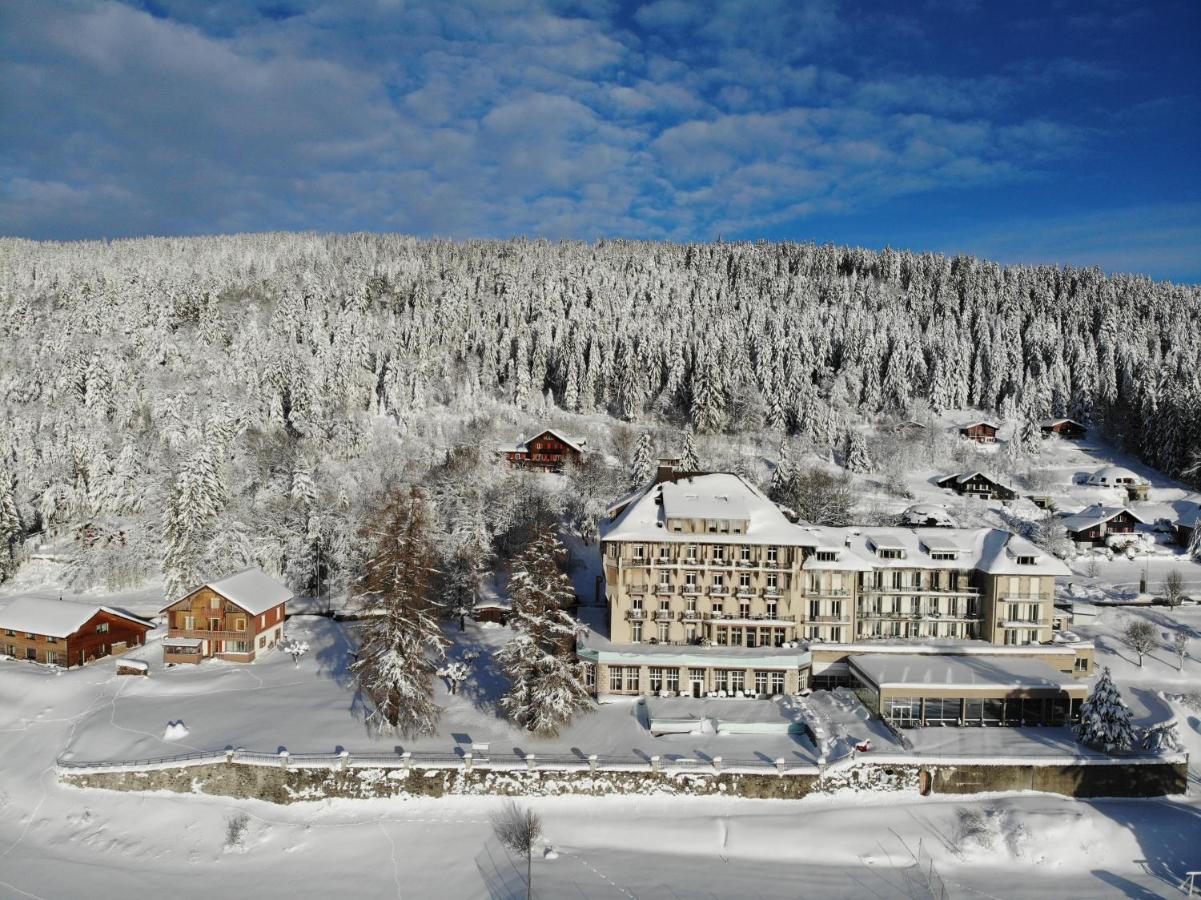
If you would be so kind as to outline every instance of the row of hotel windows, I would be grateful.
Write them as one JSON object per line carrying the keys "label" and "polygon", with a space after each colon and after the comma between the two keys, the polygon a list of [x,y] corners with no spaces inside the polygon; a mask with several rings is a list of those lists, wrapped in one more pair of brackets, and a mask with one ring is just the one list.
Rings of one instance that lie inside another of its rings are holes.
{"label": "row of hotel windows", "polygon": [[974,617],[978,615],[975,598],[962,602],[950,597],[944,603],[937,597],[922,598],[917,596],[904,599],[898,596],[892,597],[877,597],[858,606],[858,615],[943,615],[965,617]]}
{"label": "row of hotel windows", "polygon": [[[717,545],[707,545],[710,551],[709,559],[720,562],[727,559],[726,553],[727,545],[715,544]],[[747,545],[738,545],[736,553],[738,561],[751,562],[751,547]],[[698,544],[687,544],[686,549],[685,561],[700,561]],[[635,560],[642,560],[647,558],[647,545],[635,544],[632,548],[632,555]],[[776,546],[766,546],[766,561],[772,563],[778,562],[780,549]],[[671,549],[667,546],[662,546],[658,548],[658,558],[669,558]],[[618,553],[618,548],[616,544],[611,545],[614,555]],[[735,559],[735,554],[731,553],[730,560]]]}
{"label": "row of hotel windows", "polygon": [[885,718],[900,726],[923,724],[961,724],[1060,725],[1079,719],[1080,701],[1065,697],[1059,698],[970,699],[966,698],[894,698],[885,700],[881,711]]}
{"label": "row of hotel windows", "polygon": [[933,638],[969,638],[973,636],[972,628],[966,623],[946,622],[911,622],[889,621],[859,622],[857,632],[860,637],[910,637]]}
{"label": "row of hotel windows", "polygon": [[[778,573],[770,572],[765,575],[765,586],[770,589],[777,589],[780,583]],[[698,572],[685,572],[685,588],[698,588]],[[719,589],[725,587],[725,578],[723,574],[717,573],[710,576],[710,587]],[[738,575],[738,586],[744,588],[752,588],[752,577],[750,573],[743,572]],[[666,586],[670,584],[671,572],[664,571],[660,573],[658,584]],[[630,585],[637,588],[642,585]],[[654,576],[651,572],[652,580]]]}
{"label": "row of hotel windows", "polygon": [[[705,691],[725,692],[731,694],[746,693],[748,683],[752,685],[754,693],[772,695],[785,693],[785,672],[776,670],[754,670],[748,682],[746,669],[711,669],[712,679],[706,680],[706,669],[688,669],[689,688],[696,683]],[[609,691],[614,692],[638,692],[642,690],[640,668],[636,666],[609,666]],[[648,682],[645,689],[652,694],[663,691],[680,692],[681,669],[672,667],[650,667],[648,669]]]}
{"label": "row of hotel windows", "polygon": [[[778,627],[730,626],[717,626],[713,628],[714,642],[717,646],[773,647],[781,647],[787,642],[787,629]],[[671,639],[671,625],[667,621],[656,624],[656,634],[654,641],[661,644],[669,643]],[[632,643],[641,643],[645,635],[644,624],[638,620],[630,623]],[[695,624],[685,623],[685,644],[695,644],[700,641]]]}

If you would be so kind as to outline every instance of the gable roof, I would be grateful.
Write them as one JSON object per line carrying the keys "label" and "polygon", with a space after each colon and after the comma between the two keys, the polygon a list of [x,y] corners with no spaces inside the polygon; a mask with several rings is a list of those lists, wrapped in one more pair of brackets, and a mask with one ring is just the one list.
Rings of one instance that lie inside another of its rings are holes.
{"label": "gable roof", "polygon": [[960,430],[965,430],[973,427],[977,425],[986,425],[994,429],[999,429],[1000,425],[989,420],[982,419],[965,423],[958,426]]}
{"label": "gable roof", "polygon": [[154,624],[139,617],[111,607],[58,600],[34,598],[19,598],[0,611],[0,629],[4,629],[65,639],[80,629],[98,613],[104,612],[148,628],[153,628]]}
{"label": "gable roof", "polygon": [[250,568],[215,581],[207,583],[191,590],[187,594],[164,607],[165,610],[196,593],[200,589],[207,588],[221,595],[251,615],[258,615],[291,599],[293,595],[289,589],[257,568]]}
{"label": "gable roof", "polygon": [[1062,424],[1073,424],[1083,429],[1087,427],[1082,423],[1073,419],[1065,417],[1051,418],[1041,420],[1039,424],[1041,428],[1047,428]]}
{"label": "gable roof", "polygon": [[549,433],[578,452],[583,453],[583,445],[584,441],[578,438],[572,438],[553,428],[544,428],[521,442],[521,446],[526,446],[536,438]]}
{"label": "gable roof", "polygon": [[953,480],[958,484],[964,484],[978,476],[996,486],[1014,492],[1013,488],[1005,484],[998,479],[982,471],[976,470],[956,475],[952,475],[939,479],[937,483],[940,485],[944,485]]}
{"label": "gable roof", "polygon": [[1060,520],[1062,525],[1070,532],[1078,532],[1087,530],[1109,521],[1123,512],[1127,513],[1139,523],[1145,524],[1144,520],[1126,507],[1106,507],[1100,504],[1095,504]]}

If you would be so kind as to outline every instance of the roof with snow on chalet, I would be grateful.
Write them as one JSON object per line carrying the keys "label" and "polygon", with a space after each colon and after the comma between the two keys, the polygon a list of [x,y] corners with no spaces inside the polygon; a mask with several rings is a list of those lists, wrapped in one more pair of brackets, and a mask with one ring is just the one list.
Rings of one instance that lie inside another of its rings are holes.
{"label": "roof with snow on chalet", "polygon": [[879,688],[917,687],[978,689],[999,688],[1025,691],[1035,689],[1062,691],[1084,695],[1088,687],[1041,660],[1021,658],[981,658],[969,656],[943,656],[920,654],[869,654],[851,656],[849,663]]}
{"label": "roof with snow on chalet", "polygon": [[935,521],[939,523],[945,523],[950,527],[955,527],[955,521],[952,515],[944,508],[935,504],[918,503],[906,508],[901,515],[904,520],[922,519]]}
{"label": "roof with snow on chalet", "polygon": [[1148,483],[1143,477],[1127,468],[1119,466],[1106,466],[1097,470],[1087,477],[1087,483],[1091,485],[1102,485],[1113,486],[1121,484],[1128,479],[1132,484],[1143,485]]}
{"label": "roof with snow on chalet", "polygon": [[982,419],[967,422],[959,425],[959,429],[964,430],[969,429],[978,425],[985,425],[997,429],[1001,427],[999,424],[989,420]]}
{"label": "roof with snow on chalet", "polygon": [[[202,588],[207,588],[224,597],[251,615],[259,615],[291,599],[293,595],[292,591],[257,568],[250,568],[190,590],[185,596],[189,596]],[[177,599],[164,610],[177,603]]]}
{"label": "roof with snow on chalet", "polygon": [[708,473],[645,486],[633,500],[621,499],[629,505],[603,530],[605,540],[658,540],[670,533],[674,539],[685,539],[698,543],[730,543],[731,533],[698,533],[678,534],[667,531],[667,518],[699,518],[748,522],[746,529],[735,538],[739,543],[758,544],[785,544],[797,542],[798,530],[771,500],[738,475],[731,473]]}
{"label": "roof with snow on chalet", "polygon": [[154,623],[115,608],[105,606],[31,597],[15,599],[0,612],[0,629],[65,639],[76,632],[98,613],[103,612],[152,629]]}
{"label": "roof with snow on chalet", "polygon": [[1063,517],[1059,522],[1070,532],[1081,532],[1098,526],[1111,520],[1124,512],[1128,514],[1141,524],[1145,524],[1144,520],[1127,507],[1108,507],[1101,504],[1094,504],[1074,514]]}
{"label": "roof with snow on chalet", "polygon": [[527,450],[530,443],[542,435],[549,434],[557,438],[565,444],[578,452],[583,453],[586,439],[568,436],[553,428],[543,428],[528,438],[519,441],[514,445],[502,445],[499,449],[519,452]]}
{"label": "roof with snow on chalet", "polygon": [[988,473],[978,470],[957,474],[938,479],[937,483],[941,485],[953,480],[959,484],[965,484],[978,476],[997,486],[1015,492],[1013,488]]}
{"label": "roof with snow on chalet", "polygon": [[1043,428],[1047,428],[1062,424],[1072,424],[1082,428],[1087,428],[1084,424],[1076,420],[1065,417],[1049,418],[1040,420],[1039,426]]}

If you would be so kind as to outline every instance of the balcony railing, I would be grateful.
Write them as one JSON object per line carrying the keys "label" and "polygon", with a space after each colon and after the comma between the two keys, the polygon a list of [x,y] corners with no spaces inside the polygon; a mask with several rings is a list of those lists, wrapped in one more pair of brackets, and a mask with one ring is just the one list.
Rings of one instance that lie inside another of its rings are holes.
{"label": "balcony railing", "polygon": [[171,627],[169,631],[169,637],[181,637],[193,639],[222,640],[243,640],[250,641],[256,636],[252,630],[238,631],[195,629],[187,629]]}
{"label": "balcony railing", "polygon": [[673,617],[672,611],[668,609],[660,609],[654,611],[654,619],[657,621],[670,621]]}
{"label": "balcony railing", "polygon": [[709,589],[708,593],[712,596],[728,596],[730,593],[729,588],[724,586],[714,586]]}
{"label": "balcony railing", "polygon": [[663,594],[668,594],[673,593],[673,586],[669,583],[659,583],[656,588],[656,593]]}
{"label": "balcony railing", "polygon": [[646,609],[631,609],[626,612],[626,618],[630,620],[641,620],[646,618]]}
{"label": "balcony railing", "polygon": [[849,624],[849,618],[845,615],[819,615],[815,616],[806,614],[798,617],[798,621],[809,623],[820,623]]}
{"label": "balcony railing", "polygon": [[1000,598],[1002,601],[1013,602],[1051,601],[1053,597],[1037,593],[1020,593],[1004,592]]}
{"label": "balcony railing", "polygon": [[701,613],[697,610],[685,610],[680,613],[679,617],[681,621],[699,621],[702,617]]}

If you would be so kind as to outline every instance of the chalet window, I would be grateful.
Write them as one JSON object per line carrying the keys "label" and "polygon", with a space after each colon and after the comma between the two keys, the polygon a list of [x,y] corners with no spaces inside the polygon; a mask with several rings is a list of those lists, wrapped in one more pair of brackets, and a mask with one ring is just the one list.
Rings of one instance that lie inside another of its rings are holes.
{"label": "chalet window", "polygon": [[50,644],[57,644],[57,638],[52,636],[47,636],[46,641]]}
{"label": "chalet window", "polygon": [[250,651],[247,642],[239,640],[240,641],[228,641],[224,642],[224,652],[241,653],[246,653]]}
{"label": "chalet window", "polygon": [[46,660],[47,664],[52,665],[59,665],[59,656],[56,652],[48,651],[46,656]]}
{"label": "chalet window", "polygon": [[282,607],[277,607],[275,611],[275,621],[279,621],[282,616]]}
{"label": "chalet window", "polygon": [[14,631],[10,629],[6,629],[5,633],[7,637],[8,636],[15,636],[15,632]]}
{"label": "chalet window", "polygon": [[259,627],[260,629],[265,628],[266,622],[266,618],[265,614],[259,616],[260,622]]}
{"label": "chalet window", "polygon": [[186,630],[194,630],[194,617],[191,615],[183,615],[180,617],[182,620],[182,628]]}
{"label": "chalet window", "polygon": [[26,638],[30,640],[36,640],[38,636],[36,634],[32,633],[26,633]]}
{"label": "chalet window", "polygon": [[231,631],[246,631],[246,618],[243,616],[237,616],[232,619]]}
{"label": "chalet window", "polygon": [[214,597],[210,599],[210,609],[220,609],[220,598]]}
{"label": "chalet window", "polygon": [[266,644],[266,636],[260,636],[259,638],[258,645],[259,649],[265,648]]}
{"label": "chalet window", "polygon": [[109,623],[105,622],[102,622],[97,625],[96,632],[99,633],[107,633],[109,630]]}

